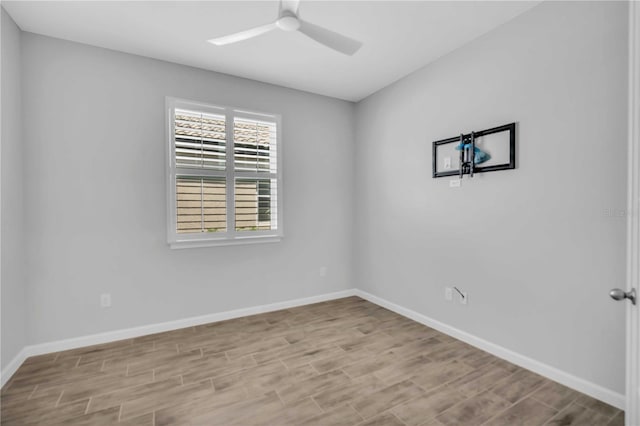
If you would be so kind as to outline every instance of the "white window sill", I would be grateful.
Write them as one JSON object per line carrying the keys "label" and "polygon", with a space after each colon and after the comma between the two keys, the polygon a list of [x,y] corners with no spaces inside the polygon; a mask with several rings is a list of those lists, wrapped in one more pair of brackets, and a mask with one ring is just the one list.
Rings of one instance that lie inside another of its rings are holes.
{"label": "white window sill", "polygon": [[269,236],[253,236],[222,239],[183,240],[183,241],[170,242],[169,245],[171,249],[198,248],[207,247],[254,244],[269,243],[276,243],[281,241],[282,237],[280,236],[271,235]]}

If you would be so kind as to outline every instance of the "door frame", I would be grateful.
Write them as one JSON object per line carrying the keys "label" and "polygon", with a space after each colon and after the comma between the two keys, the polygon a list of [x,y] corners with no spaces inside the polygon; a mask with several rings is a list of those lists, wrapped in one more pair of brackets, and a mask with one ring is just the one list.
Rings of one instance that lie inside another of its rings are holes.
{"label": "door frame", "polygon": [[[627,243],[627,289],[635,288],[639,291],[640,277],[640,3],[633,1],[629,1],[629,75],[628,124],[629,128],[628,145],[628,181],[627,230],[628,234]],[[640,425],[640,305],[634,305],[626,302],[626,323],[627,327],[626,336],[626,404],[625,423],[629,426],[635,426]]]}

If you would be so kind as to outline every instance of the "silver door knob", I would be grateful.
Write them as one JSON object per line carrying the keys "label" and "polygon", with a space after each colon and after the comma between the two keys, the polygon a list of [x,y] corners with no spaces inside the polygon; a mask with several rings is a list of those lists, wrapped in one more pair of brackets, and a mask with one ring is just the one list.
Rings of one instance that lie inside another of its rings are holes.
{"label": "silver door knob", "polygon": [[636,302],[636,292],[634,288],[627,292],[621,289],[617,288],[611,290],[609,294],[611,298],[618,301],[620,300],[629,299],[635,306]]}

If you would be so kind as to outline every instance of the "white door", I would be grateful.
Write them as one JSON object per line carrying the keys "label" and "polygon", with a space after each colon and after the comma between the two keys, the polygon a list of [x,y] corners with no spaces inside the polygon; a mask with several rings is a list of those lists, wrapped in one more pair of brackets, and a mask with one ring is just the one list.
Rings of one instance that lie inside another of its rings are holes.
{"label": "white door", "polygon": [[[629,5],[630,18],[629,25],[629,147],[628,204],[628,255],[627,294],[633,295],[632,291],[638,292],[640,283],[640,111],[640,3],[630,0]],[[625,422],[627,426],[640,426],[640,301],[636,300],[635,304],[625,301],[627,312],[627,326],[626,405]]]}

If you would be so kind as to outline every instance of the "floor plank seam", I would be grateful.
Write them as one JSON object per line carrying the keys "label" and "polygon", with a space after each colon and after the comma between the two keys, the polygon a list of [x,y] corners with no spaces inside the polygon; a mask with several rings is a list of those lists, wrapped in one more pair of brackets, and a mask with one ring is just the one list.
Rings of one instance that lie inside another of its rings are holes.
{"label": "floor plank seam", "polygon": [[27,399],[28,400],[30,400],[36,392],[38,388],[39,384],[36,384],[34,388],[30,394],[29,395]]}
{"label": "floor plank seam", "polygon": [[400,422],[400,424],[407,426],[407,423],[403,421],[392,411],[391,410],[393,409],[390,409],[382,413],[381,414],[381,415],[385,413],[385,412],[388,413]]}
{"label": "floor plank seam", "polygon": [[328,412],[318,403],[318,402],[315,398],[315,396],[310,396],[311,399],[320,410],[324,413]]}
{"label": "floor plank seam", "polygon": [[[515,401],[512,405],[515,405],[531,396],[541,388],[545,383],[543,382],[534,387],[531,391],[523,396],[519,399]],[[499,395],[497,395],[497,396],[510,403],[512,403],[508,400],[507,400]],[[491,391],[495,388],[495,386],[490,388],[487,390]]]}
{"label": "floor plank seam", "polygon": [[[286,371],[290,371],[290,370],[286,363],[280,358],[279,357],[277,361],[281,363],[284,367]],[[255,361],[255,358],[254,359]]]}
{"label": "floor plank seam", "polygon": [[568,403],[560,409],[559,409],[556,407],[550,405],[532,395],[532,396],[529,397],[541,404],[546,406],[547,407],[555,410],[559,412],[567,406],[571,405],[577,398],[575,398],[571,399],[569,403]]}
{"label": "floor plank seam", "polygon": [[64,393],[64,389],[63,389],[60,394],[56,402],[55,407],[58,407]]}
{"label": "floor plank seam", "polygon": [[274,391],[280,402],[283,407],[287,405],[285,403],[284,401],[280,395],[278,391],[279,390],[274,390]]}
{"label": "floor plank seam", "polygon": [[350,407],[360,418],[362,420],[359,422],[365,421],[365,419],[360,413],[356,408],[355,410],[355,408],[351,402],[346,403],[346,405]]}
{"label": "floor plank seam", "polygon": [[317,369],[317,368],[312,365],[314,364],[306,364],[309,365],[318,375],[323,374],[318,370]]}
{"label": "floor plank seam", "polygon": [[615,417],[619,415],[619,413],[617,412],[612,415],[611,416],[608,420],[608,422],[611,422]]}

